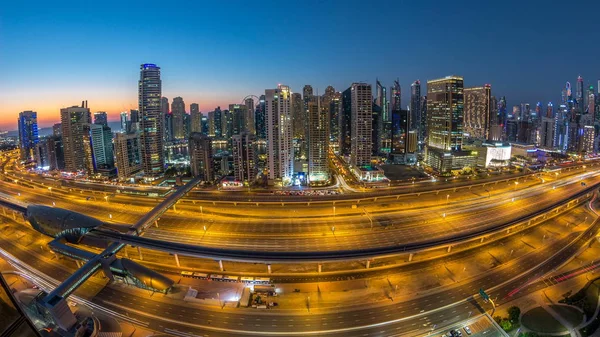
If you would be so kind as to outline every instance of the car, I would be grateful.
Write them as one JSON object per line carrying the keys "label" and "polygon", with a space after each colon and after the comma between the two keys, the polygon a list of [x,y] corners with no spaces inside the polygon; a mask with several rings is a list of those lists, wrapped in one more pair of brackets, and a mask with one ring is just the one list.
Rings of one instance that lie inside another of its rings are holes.
{"label": "car", "polygon": [[464,329],[467,334],[467,335],[471,335],[472,333],[472,332],[469,326],[465,326]]}

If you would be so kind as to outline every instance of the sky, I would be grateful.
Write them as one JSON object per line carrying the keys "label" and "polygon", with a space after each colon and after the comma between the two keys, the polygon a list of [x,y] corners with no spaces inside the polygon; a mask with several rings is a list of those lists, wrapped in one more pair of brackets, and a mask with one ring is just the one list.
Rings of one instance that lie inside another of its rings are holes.
{"label": "sky", "polygon": [[137,108],[137,85],[140,63],[154,63],[161,67],[163,97],[184,97],[189,112],[189,103],[199,103],[202,112],[240,102],[249,94],[258,95],[280,83],[289,85],[294,92],[301,92],[304,84],[310,84],[321,93],[330,84],[340,92],[359,80],[374,84],[377,77],[388,88],[398,78],[403,88],[403,105],[408,104],[410,83],[452,75],[463,75],[466,87],[491,83],[493,96],[506,96],[509,106],[527,103],[558,101],[566,80],[574,84],[578,75],[583,76],[586,85],[597,85],[600,74],[599,0],[583,0],[570,3],[538,0],[516,1],[353,1],[312,0],[298,1],[89,1],[32,1],[8,1],[0,7],[0,130],[15,130],[18,113],[25,110],[36,110],[41,128],[59,121],[59,108],[77,105],[86,99],[92,112],[107,111],[110,120],[117,120],[119,111]]}

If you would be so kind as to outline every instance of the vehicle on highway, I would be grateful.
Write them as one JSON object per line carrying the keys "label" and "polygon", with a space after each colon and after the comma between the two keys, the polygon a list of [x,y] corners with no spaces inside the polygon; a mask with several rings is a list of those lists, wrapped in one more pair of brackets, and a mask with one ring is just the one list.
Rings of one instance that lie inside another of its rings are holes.
{"label": "vehicle on highway", "polygon": [[467,335],[471,335],[472,333],[472,332],[469,326],[465,326],[464,329],[467,334]]}

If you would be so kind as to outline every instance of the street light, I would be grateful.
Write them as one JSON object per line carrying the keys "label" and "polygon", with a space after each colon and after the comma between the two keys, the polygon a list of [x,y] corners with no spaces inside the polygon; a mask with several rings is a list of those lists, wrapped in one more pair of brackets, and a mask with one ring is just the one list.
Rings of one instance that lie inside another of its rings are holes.
{"label": "street light", "polygon": [[447,197],[446,200],[446,205],[448,205],[449,198],[449,194],[445,197]]}
{"label": "street light", "polygon": [[108,195],[107,195],[105,196],[104,197],[105,200],[108,204]]}
{"label": "street light", "polygon": [[52,195],[52,187],[48,187],[48,189],[50,193],[51,197]]}
{"label": "street light", "polygon": [[515,181],[514,186],[515,186],[514,190],[516,191],[516,189],[518,185],[518,181]]}

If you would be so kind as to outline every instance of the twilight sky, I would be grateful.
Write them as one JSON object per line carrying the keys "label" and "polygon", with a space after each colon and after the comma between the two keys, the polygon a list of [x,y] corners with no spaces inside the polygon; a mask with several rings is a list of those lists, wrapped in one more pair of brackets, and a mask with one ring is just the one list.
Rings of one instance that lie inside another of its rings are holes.
{"label": "twilight sky", "polygon": [[203,112],[240,101],[248,94],[258,95],[280,83],[290,85],[293,91],[300,92],[306,83],[322,92],[328,84],[342,91],[354,81],[374,82],[377,76],[388,88],[397,77],[403,88],[403,105],[407,105],[410,83],[454,74],[465,76],[465,87],[492,83],[492,95],[506,96],[509,107],[523,102],[558,101],[565,81],[575,83],[578,74],[596,87],[600,74],[600,0],[583,0],[571,2],[538,0],[472,1],[340,1],[326,0],[284,1],[149,1],[34,1],[8,1],[0,7],[0,129],[15,129],[18,112],[25,110],[37,110],[39,124],[46,127],[59,120],[59,108],[78,104],[86,98],[92,111],[107,111],[111,120],[118,120],[118,112],[137,107],[137,84],[140,63],[155,63],[162,68],[163,95],[170,99],[182,96],[187,104],[197,102]]}

